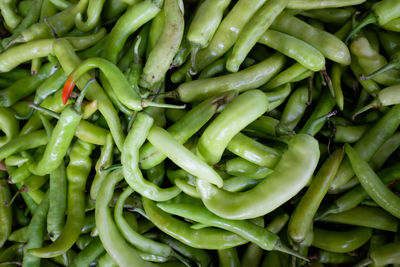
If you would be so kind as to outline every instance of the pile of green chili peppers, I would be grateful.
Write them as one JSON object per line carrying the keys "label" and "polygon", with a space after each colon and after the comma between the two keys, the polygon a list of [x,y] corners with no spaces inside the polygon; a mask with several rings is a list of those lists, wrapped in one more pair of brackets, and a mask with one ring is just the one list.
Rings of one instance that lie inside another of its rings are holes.
{"label": "pile of green chili peppers", "polygon": [[400,0],[22,0],[0,0],[0,266],[38,267],[43,266],[195,266],[199,267],[400,266],[400,26]]}

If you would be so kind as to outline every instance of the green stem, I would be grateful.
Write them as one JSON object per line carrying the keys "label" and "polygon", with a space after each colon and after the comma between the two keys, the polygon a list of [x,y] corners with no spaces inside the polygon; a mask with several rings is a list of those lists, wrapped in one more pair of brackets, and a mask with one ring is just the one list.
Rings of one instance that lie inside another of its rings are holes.
{"label": "green stem", "polygon": [[360,79],[363,80],[368,80],[387,71],[392,69],[396,69],[400,68],[400,61],[398,57],[396,57],[390,62],[381,68],[370,74],[366,76],[362,75],[360,75]]}
{"label": "green stem", "polygon": [[375,14],[371,13],[366,17],[358,24],[356,25],[348,35],[345,40],[346,45],[347,44],[353,36],[357,33],[363,28],[367,25],[372,24],[377,22],[377,18]]}
{"label": "green stem", "polygon": [[381,107],[381,104],[378,98],[374,100],[369,104],[363,107],[357,111],[353,114],[352,118],[353,122],[357,116],[362,113],[373,108],[377,108]]}
{"label": "green stem", "polygon": [[307,258],[306,258],[295,251],[285,246],[279,241],[275,244],[274,249],[275,250],[291,255],[308,262],[311,261]]}
{"label": "green stem", "polygon": [[112,165],[106,168],[100,168],[100,173],[108,172],[118,169],[122,168],[122,164],[115,164],[113,165]]}
{"label": "green stem", "polygon": [[46,108],[40,106],[33,103],[29,103],[28,106],[43,113],[44,114],[48,115],[56,119],[59,119],[60,115],[58,113],[54,112],[53,111]]}
{"label": "green stem", "polygon": [[75,103],[75,108],[78,110],[82,109],[81,108],[82,103],[86,93],[91,83],[95,82],[95,79],[93,78],[88,81],[83,89],[80,93],[78,98],[77,99]]}

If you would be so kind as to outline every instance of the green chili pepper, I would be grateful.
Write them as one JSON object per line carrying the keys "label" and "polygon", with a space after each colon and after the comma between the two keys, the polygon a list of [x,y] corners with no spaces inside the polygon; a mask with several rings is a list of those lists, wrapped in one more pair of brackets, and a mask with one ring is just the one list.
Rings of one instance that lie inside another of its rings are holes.
{"label": "green chili pepper", "polygon": [[184,83],[179,86],[176,91],[172,91],[171,94],[178,97],[182,102],[191,102],[200,100],[232,90],[239,92],[259,87],[267,82],[277,73],[282,69],[286,58],[280,54],[275,54],[261,62],[236,73],[228,74],[223,76],[199,80],[196,80]]}
{"label": "green chili pepper", "polygon": [[[208,122],[221,106],[230,101],[233,95],[228,93],[220,96],[210,98],[195,106],[177,122],[166,129],[179,143],[184,143],[204,126]],[[148,169],[153,167],[163,161],[167,157],[160,152],[150,143],[146,143],[140,150],[140,159],[139,164],[142,169]]]}
{"label": "green chili pepper", "polygon": [[183,243],[165,234],[161,233],[159,235],[160,240],[168,245],[172,248],[177,251],[184,256],[195,262],[201,267],[207,267],[211,260],[211,258],[209,255],[206,251],[194,248]]}
{"label": "green chili pepper", "polygon": [[109,60],[113,63],[116,63],[118,55],[130,34],[136,31],[140,27],[153,18],[160,12],[160,7],[164,1],[160,0],[155,0],[153,1],[147,0],[134,5],[127,10],[118,20],[116,24],[113,28],[107,41],[104,51],[104,57]]}
{"label": "green chili pepper", "polygon": [[361,138],[367,131],[371,126],[369,125],[346,126],[345,126],[337,125],[336,127],[335,125],[334,137],[334,141],[338,143],[354,143],[360,140]]}
{"label": "green chili pepper", "polygon": [[278,135],[290,134],[294,129],[301,119],[304,114],[307,107],[307,103],[309,98],[308,94],[309,94],[307,87],[303,86],[294,91],[287,102],[282,115],[280,121],[275,130]]}
{"label": "green chili pepper", "polygon": [[153,126],[150,130],[147,138],[160,152],[164,154],[180,167],[198,178],[206,180],[220,187],[221,187],[223,183],[222,179],[215,170],[214,170],[197,156],[191,152],[178,142],[165,130],[157,126]]}
{"label": "green chili pepper", "polygon": [[[250,243],[244,253],[241,260],[241,265],[242,267],[249,266],[254,266],[259,265],[262,259],[263,254],[263,250],[258,245],[254,243]],[[288,214],[284,213],[275,217],[265,228],[269,231],[275,234],[279,233],[282,228],[284,227],[287,222],[289,218]]]}
{"label": "green chili pepper", "polygon": [[225,53],[234,45],[241,31],[257,11],[266,1],[264,0],[257,0],[245,1],[238,1],[221,22],[207,47],[198,52],[195,59],[194,70],[198,72],[221,57]]}
{"label": "green chili pepper", "polygon": [[81,114],[74,109],[76,108],[69,106],[63,111],[57,124],[54,129],[54,130],[47,145],[42,158],[36,163],[31,163],[29,166],[29,170],[33,173],[37,175],[44,175],[48,174],[59,166],[69,147],[73,138],[78,125],[81,119]]}
{"label": "green chili pepper", "polygon": [[222,267],[230,267],[228,266],[235,267],[239,267],[240,265],[240,261],[236,248],[227,248],[229,249],[218,250],[218,256],[219,266]]}
{"label": "green chili pepper", "polygon": [[284,70],[280,73],[274,77],[266,84],[259,89],[261,89],[265,91],[269,91],[282,85],[288,83],[293,82],[293,79],[306,72],[307,72],[307,68],[303,66],[303,65],[299,63],[295,63],[289,67]]}
{"label": "green chili pepper", "polygon": [[61,162],[58,168],[50,173],[49,192],[49,208],[47,216],[47,230],[50,236],[53,241],[57,239],[60,235],[64,226],[65,220],[65,214],[67,203],[67,183],[65,175],[65,169],[64,162]]}
{"label": "green chili pepper", "polygon": [[29,225],[28,234],[28,242],[24,248],[23,266],[40,266],[41,259],[35,255],[31,253],[31,249],[40,248],[43,242],[43,236],[45,232],[46,215],[47,215],[49,204],[49,199],[47,194],[38,207],[35,212],[33,216]]}
{"label": "green chili pepper", "polygon": [[[379,54],[378,51],[374,50],[369,41],[364,37],[360,37],[351,43],[350,48],[351,52],[355,55],[360,66],[363,71],[363,75],[366,76],[376,71],[387,64],[385,57]],[[399,83],[400,79],[400,72],[393,69],[384,72],[380,74],[373,77],[373,80],[380,84],[388,86],[393,85]]]}
{"label": "green chili pepper", "polygon": [[41,68],[38,74],[33,76],[29,76],[17,81],[7,88],[0,91],[0,105],[4,107],[8,107],[12,105],[21,99],[28,96],[33,93],[40,84],[52,74],[56,71],[55,64],[50,62]]}
{"label": "green chili pepper", "polygon": [[190,24],[186,37],[190,44],[197,46],[201,48],[206,47],[215,33],[222,19],[224,11],[228,6],[232,0],[225,0],[221,1],[217,0],[208,0],[200,3]]}
{"label": "green chili pepper", "polygon": [[100,17],[101,13],[105,0],[99,0],[95,1],[91,0],[88,4],[87,13],[87,20],[84,22],[82,18],[82,13],[80,12],[77,13],[75,19],[75,24],[77,28],[83,31],[89,31],[93,29],[97,25],[100,20]]}
{"label": "green chili pepper", "polygon": [[90,190],[90,195],[93,200],[96,200],[98,193],[99,190],[102,183],[108,174],[108,173],[101,170],[108,167],[112,164],[113,154],[114,145],[112,137],[109,133],[106,137],[106,140],[102,149],[101,148],[101,153],[99,158],[95,166],[96,174],[92,182]]}
{"label": "green chili pepper", "polygon": [[[6,72],[11,70],[16,67],[20,64],[26,62],[26,61],[43,57],[53,54],[53,49],[52,47],[54,39],[43,39],[39,40],[33,41],[27,43],[12,47],[8,49],[0,55],[0,72]],[[82,50],[87,48],[91,46],[103,38],[107,31],[103,28],[96,33],[92,35],[75,37],[65,37],[65,39],[69,41],[75,50]]]}
{"label": "green chili pepper", "polygon": [[88,246],[91,241],[92,241],[93,237],[92,237],[89,235],[80,235],[75,244],[76,244],[77,247],[81,250],[82,250]]}
{"label": "green chili pepper", "polygon": [[337,253],[324,250],[319,250],[318,253],[318,260],[320,263],[337,264],[351,263],[357,261],[357,257],[355,257],[345,253]]}
{"label": "green chili pepper", "polygon": [[371,251],[370,255],[367,259],[362,261],[355,265],[357,267],[361,267],[373,264],[377,266],[382,266],[390,264],[398,264],[400,261],[400,257],[399,253],[400,243],[398,242],[393,242],[377,248]]}
{"label": "green chili pepper", "polygon": [[136,91],[132,90],[129,85],[128,81],[123,74],[116,65],[112,64],[111,62],[101,58],[91,58],[84,61],[70,74],[64,87],[64,91],[68,89],[67,94],[63,95],[63,101],[65,104],[67,100],[75,85],[78,80],[83,74],[91,69],[96,68],[100,68],[101,72],[111,85],[113,90],[119,101],[126,106],[131,109],[136,110],[142,110],[142,103],[140,98]]}
{"label": "green chili pepper", "polygon": [[276,250],[288,253],[292,255],[298,256],[296,252],[292,251],[283,244],[281,242],[278,236],[272,233],[266,229],[244,220],[241,221],[224,219],[213,214],[204,207],[194,205],[174,203],[160,203],[156,205],[166,212],[196,221],[204,224],[209,225],[231,231],[254,243],[255,243],[265,250]]}
{"label": "green chili pepper", "polygon": [[30,250],[30,253],[34,255],[46,258],[58,256],[64,253],[71,248],[78,238],[84,223],[85,211],[84,194],[86,185],[86,181],[91,168],[91,161],[90,157],[93,147],[92,145],[78,140],[73,144],[70,155],[70,161],[66,169],[68,184],[67,206],[68,212],[67,211],[68,216],[64,227],[60,235],[56,241],[48,246],[43,248]]}
{"label": "green chili pepper", "polygon": [[372,6],[371,13],[367,16],[359,23],[355,26],[349,34],[346,39],[347,44],[348,40],[368,24],[377,23],[380,25],[383,25],[396,18],[400,17],[400,3],[395,0],[383,0],[376,3]]}
{"label": "green chili pepper", "polygon": [[352,229],[347,231],[334,231],[326,230],[318,228],[314,228],[314,239],[312,245],[318,248],[326,250],[331,252],[344,253],[353,251],[365,244],[370,238],[372,234],[372,229],[363,227],[356,227]]}
{"label": "green chili pepper", "polygon": [[312,26],[293,16],[292,16],[285,12],[282,12],[275,20],[271,26],[271,29],[284,33],[288,34],[303,41],[308,43],[319,50],[325,57],[335,62],[345,65],[349,65],[351,62],[350,54],[348,49],[346,45],[339,39],[333,35],[325,31],[315,28]]}
{"label": "green chili pepper", "polygon": [[395,33],[394,33],[387,31],[378,31],[377,33],[382,47],[386,53],[386,55],[391,56],[395,55],[395,52],[399,51],[400,39],[400,37]]}
{"label": "green chili pepper", "polygon": [[241,133],[237,133],[229,142],[226,148],[231,152],[245,159],[250,162],[257,164],[257,165],[273,169],[279,161],[281,156],[281,152],[273,148],[267,146]]}
{"label": "green chili pepper", "polygon": [[233,219],[240,219],[253,218],[264,215],[280,206],[302,189],[308,182],[316,166],[319,156],[318,142],[312,136],[301,134],[297,134],[289,141],[288,150],[284,152],[281,159],[276,167],[274,172],[265,180],[252,189],[245,192],[237,193],[226,192],[213,186],[204,180],[197,179],[197,188],[206,207],[214,213],[224,218]]}
{"label": "green chili pepper", "polygon": [[145,171],[147,178],[149,181],[159,186],[163,183],[165,175],[165,173],[164,162],[161,163]]}
{"label": "green chili pepper", "polygon": [[[363,159],[368,161],[378,149],[389,137],[393,135],[400,123],[400,117],[397,115],[400,111],[400,106],[397,105],[392,108],[367,132],[363,136],[354,146],[354,149],[360,154]],[[336,189],[340,186],[344,184],[352,178],[354,174],[349,161],[345,158],[341,165],[335,178],[330,187],[331,191]]]}
{"label": "green chili pepper", "polygon": [[[268,110],[268,101],[266,95],[258,90],[251,90],[240,95],[227,105],[223,112],[208,126],[200,138],[197,147],[197,151],[208,163],[213,164],[217,163],[221,158],[223,152],[233,137],[241,130]],[[235,120],[234,124],[230,123]]]}
{"label": "green chili pepper", "polygon": [[[97,100],[99,110],[107,121],[111,133],[118,148],[122,149],[124,140],[124,137],[118,116],[112,104],[100,86],[96,82],[92,82],[89,87],[86,95],[89,100]],[[75,54],[71,45],[65,40],[60,39],[53,42],[53,49],[55,54],[59,60],[65,72],[65,73],[69,74],[79,65],[80,61],[76,54]],[[89,74],[85,74],[79,79],[77,83],[78,87],[83,88],[91,78]]]}
{"label": "green chili pepper", "polygon": [[8,37],[3,39],[1,43],[3,47],[9,46],[11,43],[18,39],[17,37],[27,28],[38,21],[40,17],[41,8],[43,1],[41,0],[37,0],[32,4],[31,8],[28,13],[23,19],[16,27],[17,28],[13,29],[13,33],[12,35]]}
{"label": "green chili pepper", "polygon": [[385,24],[379,26],[384,29],[389,31],[400,32],[400,19],[398,18],[397,19],[393,19]]}
{"label": "green chili pepper", "polygon": [[[88,0],[83,0],[76,4],[48,18],[47,22],[40,22],[34,21],[28,25],[24,25],[20,30],[14,31],[13,35],[9,38],[3,40],[3,46],[6,42],[8,45],[10,41],[13,43],[27,42],[40,39],[49,38],[53,36],[52,30],[54,30],[57,35],[61,36],[68,32],[75,24],[73,19],[78,12],[83,12],[81,11],[87,7]],[[39,14],[40,12],[40,8],[42,0],[40,1],[39,8]],[[28,13],[35,13],[35,11]],[[47,26],[51,24],[51,27]],[[23,24],[21,22],[20,26]]]}
{"label": "green chili pepper", "polygon": [[184,25],[184,20],[182,8],[183,4],[182,0],[165,0],[163,9],[165,16],[165,23],[164,28],[156,44],[151,51],[147,59],[140,78],[139,84],[145,88],[150,88],[155,84],[163,79],[171,64],[176,53],[178,52],[179,46],[183,37]]}
{"label": "green chili pepper", "polygon": [[8,240],[11,241],[17,242],[24,243],[28,242],[28,236],[29,226],[25,226],[14,231],[9,235]]}
{"label": "green chili pepper", "polygon": [[[327,215],[332,213],[334,214],[346,211],[356,207],[358,205],[369,195],[360,184],[344,194],[333,202],[334,203],[318,215],[316,219],[322,218]],[[378,173],[379,177],[382,179],[383,183],[387,184],[396,180],[397,180],[400,174],[400,170],[399,166],[395,165],[384,169]]]}
{"label": "green chili pepper", "polygon": [[149,31],[149,36],[148,45],[146,49],[146,58],[148,57],[152,49],[153,49],[157,42],[164,28],[165,22],[165,16],[164,9],[161,9],[159,13],[152,19],[151,24]]}
{"label": "green chili pepper", "polygon": [[[232,52],[227,59],[226,67],[228,71],[234,72],[238,71],[241,64],[256,42],[261,40],[262,43],[271,46],[281,52],[285,49],[279,49],[284,46],[283,42],[287,39],[280,36],[277,32],[266,31],[275,19],[283,10],[288,2],[288,0],[278,1],[280,0],[272,0],[266,2],[254,15],[239,34],[237,39],[233,47]],[[276,46],[277,42],[281,44],[281,46]],[[297,52],[301,52],[300,48]]]}
{"label": "green chili pepper", "polygon": [[17,243],[10,246],[0,253],[0,262],[6,262],[11,261],[18,260],[22,259],[23,254],[24,244],[22,243]]}
{"label": "green chili pepper", "polygon": [[361,108],[354,113],[353,118],[364,112],[369,110],[369,109],[373,108],[377,109],[383,106],[387,106],[394,105],[400,103],[400,98],[397,92],[399,91],[400,86],[398,85],[393,85],[383,89],[378,92],[375,99],[367,105]]}
{"label": "green chili pepper", "polygon": [[141,235],[131,228],[126,220],[123,216],[123,206],[126,199],[134,192],[132,188],[126,188],[119,198],[116,204],[114,211],[114,216],[116,224],[124,237],[130,243],[134,246],[141,251],[165,257],[169,257],[172,253],[172,249],[168,245],[157,242],[145,237]]}
{"label": "green chili pepper", "polygon": [[122,170],[117,170],[108,175],[107,179],[102,184],[99,193],[102,197],[97,200],[95,212],[96,218],[96,225],[99,231],[99,235],[105,249],[119,265],[128,266],[132,264],[137,264],[141,266],[146,266],[145,262],[141,260],[136,250],[127,243],[119,232],[117,227],[112,219],[111,213],[109,209],[108,204],[112,197],[112,193],[116,184],[123,178],[122,174]]}
{"label": "green chili pepper", "polygon": [[325,59],[323,55],[317,49],[305,42],[290,35],[273,30],[269,29],[263,33],[258,41],[259,42],[272,48],[285,55],[294,59],[308,69],[315,71],[320,71],[324,67],[325,63]]}
{"label": "green chili pepper", "polygon": [[0,109],[0,127],[1,131],[5,134],[0,139],[0,146],[1,148],[8,143],[14,138],[17,136],[19,129],[19,125],[12,113],[9,109],[2,107]]}
{"label": "green chili pepper", "polygon": [[78,254],[76,256],[71,262],[71,266],[78,267],[79,266],[85,267],[89,267],[92,262],[96,260],[104,251],[103,245],[98,237],[92,239],[90,243]]}
{"label": "green chili pepper", "polygon": [[368,227],[381,230],[394,232],[397,231],[398,223],[397,219],[386,212],[379,208],[369,207],[363,206],[359,206],[350,210],[339,213],[333,214],[328,215],[322,218],[321,221],[335,223],[354,225]]}
{"label": "green chili pepper", "polygon": [[259,166],[244,159],[239,157],[231,159],[230,159],[225,162],[225,170],[228,174],[236,176],[244,176],[249,178],[260,179],[264,178],[268,175],[274,171],[271,169]]}
{"label": "green chili pepper", "polygon": [[396,149],[400,146],[400,134],[398,133],[397,133],[393,135],[388,139],[387,139],[385,143],[379,148],[371,159],[369,163],[371,167],[375,170],[379,170]]}
{"label": "green chili pepper", "polygon": [[[300,15],[303,16],[316,19],[325,23],[335,24],[340,25],[344,25],[353,15],[356,11],[356,9],[352,7],[342,8],[326,8],[324,7],[323,9],[307,10],[301,12]],[[292,2],[294,1],[289,1]]]}
{"label": "green chili pepper", "polygon": [[345,147],[347,156],[349,157],[351,165],[361,184],[373,200],[383,208],[390,213],[398,218],[400,217],[400,198],[396,196],[393,192],[391,192],[379,178],[368,164],[360,155],[357,151],[353,149],[350,145],[346,144]]}
{"label": "green chili pepper", "polygon": [[15,3],[12,1],[1,0],[3,1],[0,1],[0,8],[2,16],[4,20],[5,26],[11,31],[16,28],[18,24],[22,21],[22,19],[15,11]]}
{"label": "green chili pepper", "polygon": [[[190,224],[179,220],[164,212],[157,207],[155,203],[148,199],[142,198],[143,202],[143,206],[149,219],[162,231],[187,245],[197,248],[210,249],[223,249],[237,246],[246,243],[246,240],[235,234],[222,230],[210,228],[199,229],[197,230],[190,228]],[[213,240],[213,242],[209,242],[209,240]]]}
{"label": "green chili pepper", "polygon": [[323,198],[328,191],[330,182],[333,180],[343,158],[344,154],[343,149],[338,149],[327,159],[313,179],[309,188],[295,208],[288,225],[288,233],[290,238],[297,243],[303,242],[306,238],[307,233],[312,225],[314,216]]}
{"label": "green chili pepper", "polygon": [[332,8],[339,7],[343,7],[362,4],[366,1],[364,0],[343,0],[339,1],[335,0],[322,0],[324,1],[316,0],[289,0],[287,7],[287,8],[292,9],[302,9],[306,10],[315,9]]}
{"label": "green chili pepper", "polygon": [[140,170],[139,169],[139,149],[145,141],[147,136],[151,133],[150,129],[153,124],[153,118],[144,113],[138,113],[132,128],[129,133],[124,144],[124,148],[122,152],[121,159],[125,179],[130,186],[141,194],[157,201],[165,201],[174,197],[180,193],[179,187],[172,187],[165,189],[161,189],[156,185],[144,179]]}

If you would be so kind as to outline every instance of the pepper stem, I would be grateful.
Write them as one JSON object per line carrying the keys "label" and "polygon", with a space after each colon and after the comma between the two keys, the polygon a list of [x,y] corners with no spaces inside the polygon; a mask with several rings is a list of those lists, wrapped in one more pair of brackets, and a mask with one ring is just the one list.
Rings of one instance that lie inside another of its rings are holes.
{"label": "pepper stem", "polygon": [[199,46],[197,45],[192,45],[191,48],[191,65],[192,65],[190,70],[190,74],[194,75],[197,73],[193,70],[195,69],[196,57],[199,50]]}
{"label": "pepper stem", "polygon": [[30,119],[33,114],[34,110],[32,108],[28,113],[28,114],[24,116],[22,115],[17,114],[19,113],[14,113],[14,117],[18,120],[26,120]]}
{"label": "pepper stem", "polygon": [[186,266],[188,267],[192,266],[190,262],[184,257],[174,251],[172,251],[171,256],[175,257],[177,259]]}
{"label": "pepper stem", "polygon": [[280,240],[278,240],[275,245],[273,249],[291,255],[308,262],[310,261],[309,259],[303,256],[297,252],[287,247],[283,244],[282,244]]}
{"label": "pepper stem", "polygon": [[43,114],[48,115],[56,119],[59,119],[59,114],[53,111],[46,108],[45,108],[33,103],[29,103],[28,106],[43,113]]}
{"label": "pepper stem", "polygon": [[376,23],[377,22],[377,18],[375,14],[371,13],[366,17],[359,23],[354,27],[348,35],[345,40],[346,45],[347,44],[353,36],[361,30],[361,29],[370,24]]}
{"label": "pepper stem", "polygon": [[373,263],[371,259],[367,258],[365,259],[364,259],[359,262],[355,265],[353,266],[356,267],[363,267],[369,265]]}
{"label": "pepper stem", "polygon": [[316,129],[318,129],[318,126],[326,121],[331,117],[336,115],[337,113],[337,111],[335,110],[325,115],[315,119],[311,124],[308,131],[306,133],[312,136],[315,136],[317,133]]}
{"label": "pepper stem", "polygon": [[59,37],[54,28],[49,22],[47,17],[44,17],[43,20],[45,24],[49,27],[52,34],[55,39],[59,38]]}
{"label": "pepper stem", "polygon": [[148,100],[144,99],[146,100],[142,100],[142,104],[141,105],[143,108],[150,107],[170,108],[175,109],[185,109],[186,107],[186,105],[185,104],[181,105],[168,104],[162,103],[152,102]]}
{"label": "pepper stem", "polygon": [[89,80],[85,85],[85,86],[81,92],[75,103],[75,108],[78,110],[82,109],[81,108],[82,103],[89,87],[91,84],[91,83],[95,82],[95,79],[93,78]]}
{"label": "pepper stem", "polygon": [[122,164],[116,164],[112,165],[106,168],[101,167],[100,169],[100,173],[113,171],[114,170],[122,168]]}
{"label": "pepper stem", "polygon": [[317,212],[317,216],[314,217],[314,221],[318,221],[325,217],[326,216],[330,214],[338,212],[338,209],[334,206],[336,205],[333,205],[329,207],[323,211],[318,214]]}
{"label": "pepper stem", "polygon": [[363,80],[368,80],[387,71],[392,69],[396,69],[400,68],[400,61],[398,57],[396,57],[387,64],[381,68],[370,74],[366,76],[362,75],[360,75],[360,79]]}
{"label": "pepper stem", "polygon": [[333,98],[336,98],[335,91],[333,87],[332,81],[326,70],[326,67],[325,67],[319,72],[321,72],[326,83]]}
{"label": "pepper stem", "polygon": [[352,117],[352,120],[355,120],[356,117],[362,113],[373,108],[378,108],[382,105],[381,104],[378,98],[377,98],[374,100],[369,104],[363,107],[354,113]]}
{"label": "pepper stem", "polygon": [[142,37],[139,35],[137,35],[137,40],[134,45],[134,63],[137,64],[141,64],[142,62],[140,55],[139,49],[140,43],[141,45]]}

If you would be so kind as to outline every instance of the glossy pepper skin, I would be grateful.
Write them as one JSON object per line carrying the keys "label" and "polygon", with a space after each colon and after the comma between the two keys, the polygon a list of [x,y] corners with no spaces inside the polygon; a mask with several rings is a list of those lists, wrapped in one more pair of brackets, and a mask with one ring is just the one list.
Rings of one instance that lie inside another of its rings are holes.
{"label": "glossy pepper skin", "polygon": [[[224,218],[233,219],[246,219],[253,218],[264,215],[272,211],[284,203],[304,187],[309,181],[319,159],[319,152],[318,143],[313,137],[303,134],[296,134],[289,142],[287,151],[283,153],[282,157],[272,174],[265,180],[252,189],[245,192],[235,193],[227,192],[217,188],[205,181],[198,179],[197,184],[198,190],[205,205],[212,212]],[[265,194],[266,190],[269,194]]]}
{"label": "glossy pepper skin", "polygon": [[70,146],[73,137],[81,119],[81,114],[72,106],[68,106],[62,113],[56,127],[55,127],[41,159],[36,163],[32,163],[29,167],[30,171],[35,174],[42,176],[48,174],[59,166],[65,155]]}

